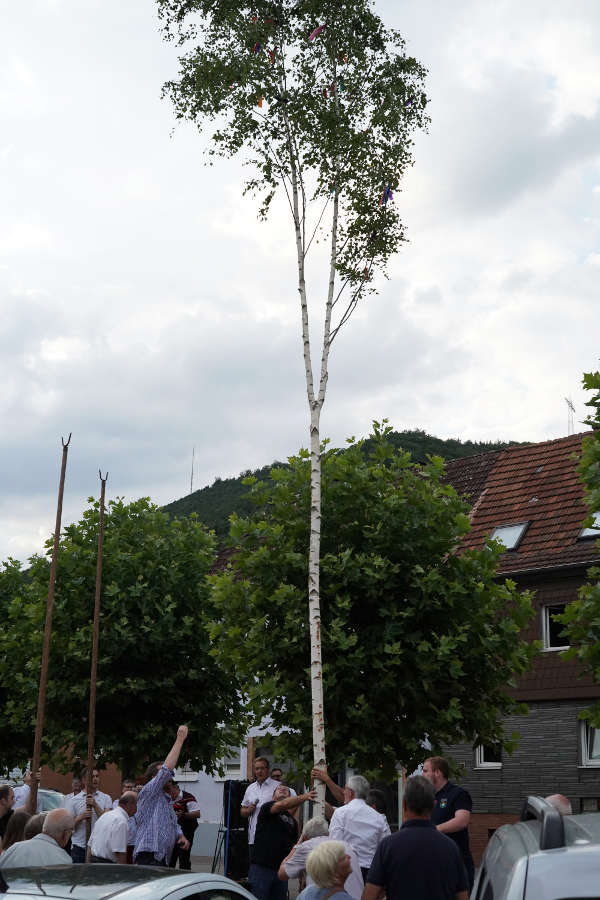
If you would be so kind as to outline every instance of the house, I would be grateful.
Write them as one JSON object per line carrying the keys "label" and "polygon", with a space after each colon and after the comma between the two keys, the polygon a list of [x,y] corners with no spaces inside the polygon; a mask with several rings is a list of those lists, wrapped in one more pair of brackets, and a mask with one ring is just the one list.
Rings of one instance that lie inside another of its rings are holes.
{"label": "house", "polygon": [[462,548],[481,548],[488,534],[502,541],[507,548],[499,564],[499,578],[512,578],[520,589],[534,591],[535,616],[524,637],[541,641],[543,649],[531,672],[520,679],[513,695],[528,704],[529,716],[514,716],[505,721],[506,733],[519,732],[518,750],[511,756],[501,755],[493,748],[460,745],[446,748],[447,754],[466,768],[461,783],[473,796],[471,839],[476,862],[493,830],[501,824],[517,820],[525,795],[561,793],[570,798],[574,812],[600,809],[600,733],[578,718],[580,712],[600,697],[600,685],[582,673],[576,661],[565,661],[560,655],[566,644],[554,615],[576,598],[590,565],[600,563],[599,531],[581,527],[589,511],[583,501],[584,491],[577,472],[583,434],[537,444],[521,445],[447,463],[447,480],[470,501],[472,529],[463,541]]}

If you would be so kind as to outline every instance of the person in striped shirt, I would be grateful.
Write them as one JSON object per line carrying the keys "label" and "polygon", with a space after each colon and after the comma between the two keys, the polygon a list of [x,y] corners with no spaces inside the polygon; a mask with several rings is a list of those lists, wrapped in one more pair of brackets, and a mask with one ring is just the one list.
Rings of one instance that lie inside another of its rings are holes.
{"label": "person in striped shirt", "polygon": [[145,773],[146,783],[138,795],[138,803],[136,817],[136,834],[133,855],[134,863],[142,865],[167,866],[176,842],[185,850],[189,849],[189,843],[185,837],[177,821],[170,794],[175,768],[179,759],[180,753],[188,734],[188,726],[182,725],[178,728],[176,740],[163,763],[157,762],[151,764]]}

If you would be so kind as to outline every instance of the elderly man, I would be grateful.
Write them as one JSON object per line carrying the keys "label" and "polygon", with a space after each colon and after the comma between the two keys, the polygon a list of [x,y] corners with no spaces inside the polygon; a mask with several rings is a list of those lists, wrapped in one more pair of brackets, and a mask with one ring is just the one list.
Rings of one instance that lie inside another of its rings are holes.
{"label": "elderly man", "polygon": [[0,855],[0,868],[6,869],[11,868],[41,866],[51,866],[69,864],[73,861],[67,852],[63,849],[67,844],[73,830],[73,815],[62,807],[51,811],[45,817],[42,833],[36,835],[29,840],[25,840],[14,844]]}
{"label": "elderly man", "polygon": [[269,778],[269,761],[263,757],[257,757],[254,762],[255,781],[250,784],[244,794],[241,805],[240,813],[243,818],[248,818],[248,838],[250,863],[252,861],[256,827],[259,809],[265,803],[272,800],[273,792],[280,782]]}
{"label": "elderly man", "polygon": [[178,762],[181,750],[188,734],[188,726],[182,725],[178,727],[176,739],[163,764],[153,762],[146,771],[146,783],[138,795],[138,810],[136,816],[136,829],[134,849],[134,863],[142,865],[167,866],[176,843],[188,850],[189,844],[178,824],[171,798],[171,788],[174,777],[174,770]]}
{"label": "elderly man", "polygon": [[474,863],[470,849],[468,828],[472,806],[471,796],[465,789],[449,781],[449,764],[443,757],[436,757],[427,758],[423,767],[423,775],[432,783],[435,793],[435,805],[431,817],[431,821],[441,833],[445,834],[455,842],[461,854],[469,880],[469,892],[473,886],[474,876]]}
{"label": "elderly man", "polygon": [[391,834],[386,818],[366,803],[366,799],[369,793],[369,782],[363,776],[353,775],[348,780],[344,789],[344,805],[333,812],[330,824],[329,835],[331,839],[346,842],[354,849],[358,857],[363,875],[365,879],[377,848],[382,839]]}
{"label": "elderly man", "polygon": [[285,784],[278,784],[272,794],[272,799],[262,804],[257,819],[253,857],[249,868],[248,879],[250,890],[258,900],[285,900],[287,893],[287,885],[278,879],[278,870],[282,861],[286,857],[296,840],[298,827],[292,811],[308,800],[316,800],[315,790],[292,798],[289,789]]}
{"label": "elderly man", "polygon": [[404,823],[399,831],[382,841],[377,849],[367,879],[362,900],[379,900],[385,893],[388,900],[468,900],[468,881],[459,850],[451,840],[437,830],[430,820],[435,801],[434,788],[426,777],[414,776],[407,780],[403,800]]}
{"label": "elderly man", "polygon": [[[328,842],[332,840],[329,836],[329,828],[325,819],[319,818],[312,818],[306,822],[303,828],[301,838],[281,864],[278,873],[279,880],[285,881],[289,879],[304,876],[307,858],[312,851],[323,842]],[[360,900],[364,886],[363,878],[358,858],[352,847],[348,844],[344,844],[346,854],[350,857],[351,871],[346,880],[344,890],[355,900]],[[306,881],[307,885],[313,882],[308,875]]]}
{"label": "elderly man", "polygon": [[118,807],[104,814],[96,824],[89,842],[90,854],[90,862],[95,863],[116,863],[125,864],[127,860],[128,830],[129,817],[135,815],[137,808],[137,793],[133,791],[127,791],[120,797]]}

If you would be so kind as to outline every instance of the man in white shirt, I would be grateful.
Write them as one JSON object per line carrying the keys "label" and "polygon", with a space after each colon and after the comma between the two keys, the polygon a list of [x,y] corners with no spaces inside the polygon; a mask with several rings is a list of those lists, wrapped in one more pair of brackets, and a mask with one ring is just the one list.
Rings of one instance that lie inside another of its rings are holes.
{"label": "man in white shirt", "polygon": [[64,796],[62,806],[65,807],[66,802],[81,792],[82,788],[82,784],[81,777],[75,775],[72,779],[72,791]]}
{"label": "man in white shirt", "polygon": [[113,810],[119,807],[120,797],[125,793],[131,791],[135,791],[136,787],[135,779],[129,778],[125,778],[122,782],[121,791],[120,796],[115,799],[112,805]]}
{"label": "man in white shirt", "polygon": [[[86,820],[91,818],[91,828],[93,829],[99,817],[104,813],[112,808],[112,798],[108,795],[99,790],[99,773],[95,768],[92,773],[92,779],[93,793],[87,796],[84,789],[65,803],[65,809],[72,813],[74,820],[74,831],[72,837],[71,855],[73,863],[85,863],[86,834]],[[84,784],[86,777],[85,769],[82,775]]]}
{"label": "man in white shirt", "polygon": [[130,817],[135,815],[137,808],[137,794],[133,791],[127,791],[120,797],[116,808],[102,815],[94,827],[89,843],[92,863],[116,863],[125,864],[127,860],[128,830],[128,825]]}
{"label": "man in white shirt", "polygon": [[365,880],[374,855],[378,845],[382,839],[390,834],[389,826],[385,817],[366,803],[366,799],[369,792],[369,782],[363,776],[355,775],[349,778],[344,789],[344,805],[334,811],[330,822],[329,835],[332,840],[344,841],[350,844],[357,854]]}
{"label": "man in white shirt", "polygon": [[260,808],[264,803],[269,802],[273,799],[273,793],[279,782],[269,777],[269,761],[263,757],[257,757],[254,763],[254,772],[256,780],[249,785],[244,794],[240,810],[242,817],[249,819],[248,832],[248,840],[250,852],[250,861],[252,861],[252,850],[254,843],[257,819]]}
{"label": "man in white shirt", "polygon": [[[31,771],[27,770],[24,775],[23,780],[23,785],[19,785],[14,788],[14,794],[13,809],[24,808],[31,814],[35,812],[31,809],[27,808],[31,791],[32,775]],[[37,799],[37,806],[36,813],[42,812],[42,801],[38,792]],[[38,771],[37,778],[38,788],[42,771]]]}

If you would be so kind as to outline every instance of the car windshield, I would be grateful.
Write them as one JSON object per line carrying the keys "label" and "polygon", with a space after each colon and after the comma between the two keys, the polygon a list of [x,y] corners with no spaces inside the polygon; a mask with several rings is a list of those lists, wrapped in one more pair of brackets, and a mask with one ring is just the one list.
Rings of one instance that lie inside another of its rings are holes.
{"label": "car windshield", "polygon": [[50,895],[56,897],[74,897],[80,900],[105,900],[115,894],[138,884],[174,875],[172,871],[158,868],[129,866],[128,867],[94,864],[82,866],[30,867],[26,868],[3,869],[3,874],[11,893]]}

